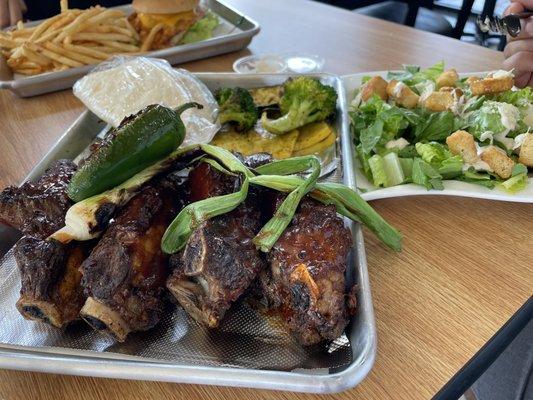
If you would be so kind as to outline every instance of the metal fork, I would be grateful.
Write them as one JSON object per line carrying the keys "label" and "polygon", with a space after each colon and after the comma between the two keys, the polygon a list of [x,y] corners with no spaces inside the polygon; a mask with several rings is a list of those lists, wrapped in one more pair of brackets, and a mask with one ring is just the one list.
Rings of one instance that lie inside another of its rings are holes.
{"label": "metal fork", "polygon": [[529,11],[519,13],[511,14],[501,18],[495,16],[482,18],[483,17],[478,17],[477,24],[481,31],[486,33],[490,32],[502,35],[508,34],[512,37],[517,37],[520,33],[522,28],[521,24],[521,20],[533,16],[533,12]]}

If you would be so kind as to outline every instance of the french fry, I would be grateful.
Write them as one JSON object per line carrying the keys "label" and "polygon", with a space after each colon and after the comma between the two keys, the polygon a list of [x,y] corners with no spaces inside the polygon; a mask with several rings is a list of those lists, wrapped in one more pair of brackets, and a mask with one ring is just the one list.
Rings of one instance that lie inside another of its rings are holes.
{"label": "french fry", "polygon": [[80,54],[84,54],[99,60],[105,60],[109,58],[110,54],[100,51],[95,48],[92,48],[79,45],[75,45],[67,43],[64,43],[64,47],[69,50],[71,50]]}
{"label": "french fry", "polygon": [[23,42],[22,43],[16,39],[12,39],[5,36],[0,36],[0,46],[5,48],[12,49],[19,47]]}
{"label": "french fry", "polygon": [[107,9],[98,15],[92,16],[87,20],[87,24],[90,26],[94,26],[108,19],[113,18],[119,18],[124,17],[124,13],[122,11],[118,10]]}
{"label": "french fry", "polygon": [[126,35],[115,33],[88,33],[80,32],[72,35],[72,40],[75,41],[111,41],[118,42],[133,43],[135,40],[131,37]]}
{"label": "french fry", "polygon": [[16,30],[9,32],[11,38],[28,38],[32,35],[35,28],[25,28],[21,30]]}
{"label": "french fry", "polygon": [[85,64],[95,64],[100,62],[102,60],[85,55],[77,53],[71,50],[66,49],[62,47],[51,42],[49,42],[44,44],[44,47],[49,50],[73,60]]}
{"label": "french fry", "polygon": [[40,54],[29,49],[26,44],[22,46],[22,53],[28,60],[33,62],[40,66],[44,66],[45,67],[51,64],[51,60],[44,56]]}
{"label": "french fry", "polygon": [[73,34],[79,31],[84,27],[84,23],[92,17],[102,12],[103,9],[100,7],[94,7],[79,15],[68,25],[64,28],[63,28],[61,33],[53,39],[53,43],[60,43],[65,37]]}
{"label": "french fry", "polygon": [[[88,64],[95,64],[107,59],[112,55],[125,53],[136,54],[142,49],[136,44],[140,41],[138,33],[129,22],[124,12],[114,9],[108,9],[98,6],[84,10],[68,8],[68,0],[60,0],[61,13],[50,18],[38,25],[27,29],[20,20],[15,29],[7,32],[0,32],[0,52],[6,59],[7,64],[14,72],[29,75],[52,71],[59,71]],[[150,47],[160,27],[157,27],[148,43]]]}
{"label": "french fry", "polygon": [[115,51],[116,53],[116,50],[120,50],[122,52],[139,52],[140,50],[141,49],[137,46],[129,44],[118,42],[113,41],[97,40],[97,42],[101,43],[106,47],[110,47],[116,49]]}
{"label": "french fry", "polygon": [[42,69],[38,68],[18,68],[20,69],[16,69],[15,72],[24,75],[36,75],[41,73],[44,72]]}
{"label": "french fry", "polygon": [[138,32],[135,29],[131,24],[127,18],[124,18],[119,21],[124,23],[126,28],[130,30],[130,31],[134,33],[134,36],[137,41],[141,40],[140,39]]}
{"label": "french fry", "polygon": [[60,63],[67,65],[71,67],[79,67],[83,65],[83,63],[76,61],[57,53],[36,44],[28,43],[29,48],[34,51],[36,51],[49,58]]}
{"label": "french fry", "polygon": [[52,17],[44,21],[35,29],[33,33],[28,40],[30,41],[34,41],[38,38],[55,22],[63,17],[60,13],[57,15]]}
{"label": "french fry", "polygon": [[91,27],[84,31],[85,34],[90,33],[112,33],[121,34],[125,36],[129,37],[136,41],[136,32],[129,29],[113,25],[101,25],[99,26]]}
{"label": "french fry", "polygon": [[156,35],[164,28],[164,26],[161,22],[153,27],[145,40],[142,45],[140,49],[141,52],[145,52],[149,50],[150,49],[152,45]]}

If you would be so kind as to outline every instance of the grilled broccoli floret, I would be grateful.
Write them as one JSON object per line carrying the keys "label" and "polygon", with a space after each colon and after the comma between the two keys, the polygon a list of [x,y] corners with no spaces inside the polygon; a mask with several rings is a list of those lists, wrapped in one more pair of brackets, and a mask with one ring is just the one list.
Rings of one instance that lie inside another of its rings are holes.
{"label": "grilled broccoli floret", "polygon": [[217,101],[219,105],[219,120],[221,124],[230,123],[236,126],[236,131],[246,131],[253,128],[258,119],[258,111],[255,105],[252,97],[248,91],[243,88],[237,87],[235,88],[223,88],[217,91],[215,95]]}
{"label": "grilled broccoli floret", "polygon": [[312,122],[315,122],[324,120],[334,113],[336,108],[337,94],[333,87],[322,84],[321,82],[314,78],[301,76],[296,78],[287,80],[284,85],[284,93],[280,102],[280,108],[282,115],[280,118],[273,120],[268,119],[266,113],[263,113],[261,121],[264,128],[268,131],[275,134],[283,134]]}

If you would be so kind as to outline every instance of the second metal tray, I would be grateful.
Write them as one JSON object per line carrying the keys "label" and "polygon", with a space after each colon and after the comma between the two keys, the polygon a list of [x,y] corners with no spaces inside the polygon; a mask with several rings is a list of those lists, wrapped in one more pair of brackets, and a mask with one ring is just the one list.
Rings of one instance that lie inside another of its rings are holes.
{"label": "second metal tray", "polygon": [[[206,0],[205,5],[222,19],[221,24],[226,31],[209,39],[195,43],[175,46],[160,50],[148,52],[146,56],[164,59],[172,64],[176,64],[205,58],[240,50],[247,47],[253,37],[259,33],[260,28],[258,23],[222,1],[218,0]],[[21,97],[28,97],[65,89],[70,87],[81,77],[88,73],[96,65],[87,65],[62,71],[45,73],[33,76],[14,77],[6,62],[5,58],[0,55],[0,89],[8,89]],[[133,11],[130,5],[117,7],[128,15]],[[27,24],[31,26],[40,23],[40,20]]]}
{"label": "second metal tray", "polygon": [[[337,392],[357,385],[369,372],[374,362],[376,350],[376,333],[363,238],[359,224],[349,223],[353,235],[354,247],[348,272],[358,285],[358,306],[356,315],[352,317],[346,332],[350,342],[351,362],[341,368],[335,368],[279,370],[229,366],[196,365],[153,359],[145,359],[112,352],[98,352],[67,348],[40,346],[17,346],[15,342],[0,344],[0,368],[127,379],[152,380],[296,391],[320,393]],[[82,151],[104,127],[95,115],[86,110],[29,175],[29,179],[40,176],[48,165],[59,158],[73,158]],[[336,128],[339,134],[342,159],[342,169],[338,175],[343,182],[352,188],[356,187],[350,134],[344,102],[344,91],[340,78],[330,75],[315,75],[325,83],[333,85],[339,94],[338,113]],[[287,79],[289,75],[244,75],[228,73],[203,73],[197,75],[211,90],[224,86],[237,85],[243,87],[253,87],[280,84]],[[18,238],[15,232],[0,228],[0,258]]]}

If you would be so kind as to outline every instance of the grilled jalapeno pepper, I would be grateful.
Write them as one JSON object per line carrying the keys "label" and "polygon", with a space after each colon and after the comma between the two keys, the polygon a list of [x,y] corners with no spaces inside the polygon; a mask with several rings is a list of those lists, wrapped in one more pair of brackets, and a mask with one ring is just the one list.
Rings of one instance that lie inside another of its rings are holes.
{"label": "grilled jalapeno pepper", "polygon": [[174,150],[183,142],[185,135],[185,127],[180,117],[181,113],[191,107],[203,108],[199,103],[187,103],[175,110],[159,105],[150,105],[135,115],[125,119],[115,131],[110,133],[108,142],[95,151],[81,167],[73,177],[68,188],[68,195],[73,201],[78,202],[92,196],[103,192],[120,184],[139,172],[170,154]]}

